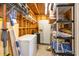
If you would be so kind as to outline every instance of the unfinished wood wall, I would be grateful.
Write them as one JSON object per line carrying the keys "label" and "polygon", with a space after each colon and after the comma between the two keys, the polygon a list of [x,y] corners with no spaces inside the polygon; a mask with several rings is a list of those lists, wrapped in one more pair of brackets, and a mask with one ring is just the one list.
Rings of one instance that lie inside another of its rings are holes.
{"label": "unfinished wood wall", "polygon": [[44,15],[36,15],[36,19],[39,20],[48,20],[48,17]]}
{"label": "unfinished wood wall", "polygon": [[49,16],[45,15],[36,15],[36,17],[37,21],[42,20],[49,20],[49,22],[50,24],[54,22],[56,19],[49,19]]}
{"label": "unfinished wood wall", "polygon": [[34,21],[30,21],[24,17],[23,16],[21,13],[18,13],[17,16],[17,21],[19,24],[19,36],[25,35],[28,34],[32,34],[34,31],[34,33],[38,32],[38,22],[39,20],[48,20],[48,17],[44,15],[35,15],[30,13],[30,14],[37,22],[37,23],[34,23]]}
{"label": "unfinished wood wall", "polygon": [[0,3],[0,17],[2,17],[2,12],[3,14],[2,9],[2,5]]}
{"label": "unfinished wood wall", "polygon": [[[37,23],[33,23],[33,21],[30,21],[24,17],[23,16],[21,13],[18,13],[17,16],[17,21],[19,24],[19,36],[20,36],[28,34],[32,34],[32,31],[37,32],[38,28],[37,30]],[[35,18],[35,20],[36,20],[36,19]]]}

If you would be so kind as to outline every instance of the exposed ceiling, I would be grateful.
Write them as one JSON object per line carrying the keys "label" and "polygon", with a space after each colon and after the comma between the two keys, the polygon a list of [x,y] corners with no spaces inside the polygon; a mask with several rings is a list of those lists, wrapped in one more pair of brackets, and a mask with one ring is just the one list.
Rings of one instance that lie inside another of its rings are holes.
{"label": "exposed ceiling", "polygon": [[45,7],[44,3],[27,3],[28,7],[33,11],[35,15],[44,15],[45,13]]}
{"label": "exposed ceiling", "polygon": [[[28,7],[32,10],[35,15],[45,15],[45,3],[27,3]],[[69,7],[62,7],[64,8],[60,7],[59,7],[58,11],[59,9],[59,14],[63,14],[64,13],[71,8]],[[59,5],[71,5],[69,3],[67,4],[68,3],[63,3],[61,4],[56,4]]]}

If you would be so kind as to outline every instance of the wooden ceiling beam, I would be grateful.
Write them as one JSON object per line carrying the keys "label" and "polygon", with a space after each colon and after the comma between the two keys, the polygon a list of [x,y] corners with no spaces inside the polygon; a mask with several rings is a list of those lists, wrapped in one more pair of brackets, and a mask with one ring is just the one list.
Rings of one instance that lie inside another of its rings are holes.
{"label": "wooden ceiling beam", "polygon": [[35,14],[34,13],[28,5],[27,4],[27,9],[28,7],[34,16]]}
{"label": "wooden ceiling beam", "polygon": [[36,4],[35,2],[34,4],[37,10],[39,15],[40,15],[40,13]]}

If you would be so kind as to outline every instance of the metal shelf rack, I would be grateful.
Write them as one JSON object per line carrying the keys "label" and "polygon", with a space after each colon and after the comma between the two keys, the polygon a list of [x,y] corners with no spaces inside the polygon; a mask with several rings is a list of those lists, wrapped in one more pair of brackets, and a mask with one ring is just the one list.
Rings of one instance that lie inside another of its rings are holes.
{"label": "metal shelf rack", "polygon": [[[73,4],[71,5],[64,5],[66,6],[62,5],[64,6],[60,5],[57,5],[56,10],[56,23],[54,24],[53,25],[57,24],[56,25],[56,36],[52,38],[53,40],[51,41],[56,41],[56,44],[55,49],[53,46],[52,48],[55,54],[59,55],[63,55],[68,56],[66,55],[71,56],[75,55],[74,54],[74,16],[73,18],[74,14],[73,16],[74,12],[73,9],[74,11],[74,5]],[[71,31],[72,33],[70,37],[66,37],[58,36],[59,30],[59,24],[62,24],[60,23],[67,24],[72,24],[72,30]],[[63,7],[61,8],[66,7],[71,7],[71,11],[72,17],[71,16],[72,19],[71,20],[59,19],[59,7]],[[63,46],[64,43],[65,45],[65,40],[71,40],[71,44],[72,42],[71,46],[72,50],[69,52],[67,52],[65,53]],[[64,42],[60,42],[61,40],[62,38],[64,41]]]}

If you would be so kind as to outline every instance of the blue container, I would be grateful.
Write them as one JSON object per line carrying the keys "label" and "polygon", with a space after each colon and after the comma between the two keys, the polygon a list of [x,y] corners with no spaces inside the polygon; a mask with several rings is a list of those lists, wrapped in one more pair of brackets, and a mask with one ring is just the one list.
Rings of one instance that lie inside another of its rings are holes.
{"label": "blue container", "polygon": [[72,51],[72,48],[70,44],[63,44],[64,52],[66,53]]}

